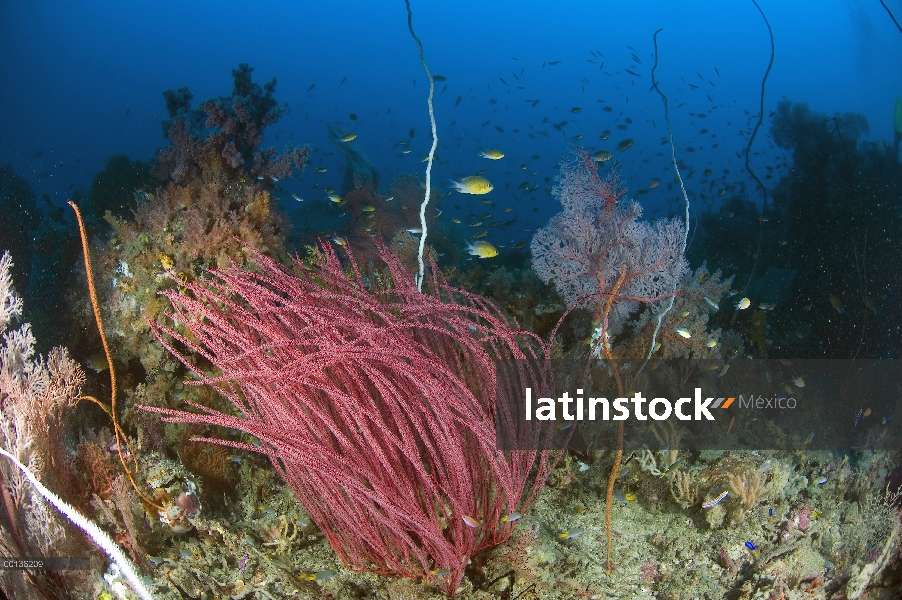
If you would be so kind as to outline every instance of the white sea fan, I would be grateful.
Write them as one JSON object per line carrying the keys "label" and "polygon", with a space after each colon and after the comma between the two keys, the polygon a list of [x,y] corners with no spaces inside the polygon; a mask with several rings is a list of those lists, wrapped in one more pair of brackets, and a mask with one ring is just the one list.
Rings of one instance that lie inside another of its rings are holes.
{"label": "white sea fan", "polygon": [[565,209],[552,218],[547,226],[538,230],[530,243],[534,270],[545,284],[552,281],[569,306],[575,304],[595,310],[605,303],[625,266],[626,276],[609,314],[608,331],[612,334],[620,333],[624,324],[642,303],[649,303],[657,312],[688,269],[682,248],[685,226],[680,219],[661,219],[651,222],[641,220],[642,208],[634,201],[616,202],[623,194],[615,171],[604,182],[599,178],[593,161],[584,159],[579,151],[575,157],[565,162],[554,193]]}
{"label": "white sea fan", "polygon": [[[13,262],[6,252],[0,260],[0,366],[0,447],[38,476],[46,479],[50,474],[51,458],[62,443],[62,426],[64,414],[76,404],[85,375],[63,347],[52,349],[46,359],[35,354],[35,339],[29,323],[20,324],[16,329],[8,330],[11,319],[21,314],[22,302],[12,289],[10,271]],[[0,470],[9,495],[24,521],[28,542],[45,554],[58,547],[65,536],[60,520],[48,512],[42,501],[36,501],[24,473],[5,461],[0,461]]]}
{"label": "white sea fan", "polygon": [[20,316],[22,311],[22,300],[14,292],[12,284],[12,279],[11,268],[13,263],[10,254],[5,251],[0,259],[0,332],[3,332],[13,317]]}

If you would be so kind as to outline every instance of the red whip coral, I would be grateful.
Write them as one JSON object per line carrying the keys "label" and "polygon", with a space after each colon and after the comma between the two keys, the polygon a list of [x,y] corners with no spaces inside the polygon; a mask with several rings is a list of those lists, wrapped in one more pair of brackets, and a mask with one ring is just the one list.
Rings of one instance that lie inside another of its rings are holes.
{"label": "red whip coral", "polygon": [[[352,257],[346,270],[330,245],[322,245],[320,265],[308,272],[296,260],[295,274],[263,255],[256,255],[257,272],[235,268],[213,271],[214,281],[186,284],[187,292],[166,291],[174,308],[173,319],[190,331],[190,335],[154,323],[159,338],[197,377],[196,385],[215,385],[243,416],[231,416],[194,403],[195,413],[148,407],[178,422],[214,424],[247,432],[261,441],[259,446],[204,439],[267,454],[347,567],[410,578],[427,578],[453,596],[471,554],[508,539],[514,525],[501,519],[507,514],[528,510],[543,486],[552,459],[548,452],[497,450],[494,403],[519,397],[523,386],[545,389],[547,347],[531,334],[514,331],[496,308],[479,297],[448,287],[434,268],[430,294],[418,292],[411,276],[384,246],[378,247],[389,274],[365,277]],[[173,348],[180,343],[218,368],[219,375],[206,375]],[[499,426],[511,433],[515,424],[503,421]]]}

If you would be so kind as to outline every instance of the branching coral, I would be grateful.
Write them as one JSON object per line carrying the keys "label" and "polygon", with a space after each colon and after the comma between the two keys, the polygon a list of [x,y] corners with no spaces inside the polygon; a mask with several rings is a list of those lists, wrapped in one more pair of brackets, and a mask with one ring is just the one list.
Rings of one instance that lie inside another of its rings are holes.
{"label": "branching coral", "polygon": [[690,474],[679,469],[675,469],[670,472],[669,478],[671,497],[684,509],[694,505],[699,501],[698,490]]}
{"label": "branching coral", "polygon": [[184,183],[203,174],[207,174],[215,162],[219,169],[261,178],[267,184],[271,178],[281,179],[290,176],[293,169],[303,168],[307,160],[309,148],[289,146],[281,156],[272,149],[258,149],[265,128],[279,120],[286,109],[279,107],[273,96],[276,83],[275,77],[262,87],[252,81],[251,75],[253,68],[242,62],[232,73],[234,84],[232,95],[205,100],[198,109],[190,110],[191,93],[185,88],[163,92],[171,118],[164,123],[164,132],[171,144],[158,154],[158,171],[178,183]]}
{"label": "branching coral", "polygon": [[732,493],[741,500],[742,504],[742,515],[751,510],[760,499],[763,489],[764,482],[759,471],[749,469],[748,471],[737,473],[728,473],[728,479]]}
{"label": "branching coral", "polygon": [[146,318],[154,318],[165,304],[156,292],[174,285],[170,274],[183,281],[200,276],[205,268],[243,262],[242,242],[280,258],[285,256],[280,218],[272,211],[270,194],[248,180],[205,181],[194,180],[186,185],[170,183],[153,194],[144,191],[136,197],[140,203],[131,222],[120,220],[108,213],[107,220],[115,230],[115,244],[100,256],[101,269],[108,274],[99,290],[106,300],[103,304],[104,317],[121,358],[138,357],[149,371],[159,368],[162,356],[159,347],[148,343]]}
{"label": "branching coral", "polygon": [[[708,321],[720,308],[730,290],[734,277],[723,279],[720,270],[712,274],[704,264],[693,272],[686,273],[680,284],[672,309],[663,317],[658,338],[660,345],[655,351],[664,358],[720,359],[726,334],[719,329],[708,331]],[[650,311],[645,311],[638,318],[635,325],[636,335],[629,337],[618,349],[621,356],[642,356],[647,350],[647,345],[657,317]],[[678,329],[687,331],[691,337],[676,333]]]}
{"label": "branching coral", "polygon": [[680,447],[680,441],[682,437],[682,432],[676,429],[672,421],[669,420],[665,423],[657,422],[652,430],[654,436],[658,441],[660,445],[661,460],[660,462],[661,466],[665,471],[675,464],[678,458]]}
{"label": "branching coral", "polygon": [[[378,255],[374,241],[391,244],[393,251],[400,250],[399,257],[406,252],[394,241],[418,232],[419,226],[418,210],[422,197],[423,186],[416,175],[400,174],[392,182],[387,195],[377,190],[373,179],[354,177],[354,187],[344,195],[343,211],[351,217],[342,227],[342,231],[351,246],[362,261],[378,263]],[[431,192],[432,200],[426,214],[428,223],[434,222],[439,212],[438,207],[443,197],[440,191],[433,188]],[[418,252],[419,238],[414,240],[414,251]],[[415,261],[418,266],[418,254]],[[416,272],[416,266],[410,272]]]}
{"label": "branching coral", "polygon": [[636,202],[617,202],[626,191],[620,187],[618,174],[614,171],[605,179],[600,179],[594,160],[583,150],[577,150],[564,164],[554,192],[565,210],[552,218],[546,226],[538,231],[531,242],[533,267],[543,282],[553,282],[568,304],[587,306],[594,310],[604,305],[624,268],[624,278],[620,291],[604,329],[611,334],[619,333],[630,316],[643,303],[655,305],[670,297],[687,267],[682,253],[683,225],[679,220],[665,219],[650,223],[640,220],[642,209]]}

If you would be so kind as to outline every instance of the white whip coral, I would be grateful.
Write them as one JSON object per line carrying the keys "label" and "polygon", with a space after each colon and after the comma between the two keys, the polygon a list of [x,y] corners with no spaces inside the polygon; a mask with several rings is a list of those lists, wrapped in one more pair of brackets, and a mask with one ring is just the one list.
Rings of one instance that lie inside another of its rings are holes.
{"label": "white whip coral", "polygon": [[144,585],[134,567],[116,543],[102,530],[94,523],[82,515],[71,506],[58,497],[41,483],[30,470],[7,451],[0,447],[0,453],[11,461],[25,476],[44,499],[55,507],[62,513],[75,525],[84,531],[110,558],[117,566],[125,578],[131,585],[134,592],[143,600],[153,600],[153,597]]}

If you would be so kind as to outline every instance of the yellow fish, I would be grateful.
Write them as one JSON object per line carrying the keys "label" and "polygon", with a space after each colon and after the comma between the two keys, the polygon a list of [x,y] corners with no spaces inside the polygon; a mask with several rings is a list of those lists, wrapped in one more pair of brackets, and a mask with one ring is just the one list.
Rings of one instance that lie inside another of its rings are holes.
{"label": "yellow fish", "polygon": [[480,258],[489,258],[496,257],[498,253],[497,249],[491,243],[484,241],[478,241],[474,244],[467,243],[467,249],[470,255],[476,256]]}
{"label": "yellow fish", "polygon": [[364,212],[375,212],[375,208],[372,204],[368,204],[364,206],[360,209]]}
{"label": "yellow fish", "polygon": [[168,271],[173,269],[174,266],[174,262],[172,258],[162,253],[158,253],[158,258],[159,258],[164,269]]}
{"label": "yellow fish", "polygon": [[744,310],[750,307],[750,299],[746,297],[743,297],[736,306],[737,311],[738,310]]}
{"label": "yellow fish", "polygon": [[677,334],[684,338],[689,339],[693,336],[692,335],[691,332],[687,329],[683,328],[679,328],[675,330]]}
{"label": "yellow fish", "polygon": [[109,366],[105,355],[101,354],[94,354],[85,359],[84,362],[85,366],[93,370],[98,373],[100,373],[108,369]]}
{"label": "yellow fish", "polygon": [[830,303],[835,310],[840,314],[845,314],[845,308],[841,300],[835,295],[831,295],[829,299]]}
{"label": "yellow fish", "polygon": [[342,137],[340,141],[345,143],[350,142],[356,139],[357,135],[353,133],[350,133]]}
{"label": "yellow fish", "polygon": [[494,189],[491,183],[483,177],[477,176],[470,176],[472,177],[467,177],[458,182],[452,181],[453,188],[462,193],[476,195],[483,195],[489,193]]}
{"label": "yellow fish", "polygon": [[591,155],[592,159],[596,162],[605,162],[612,159],[613,157],[612,153],[608,151],[604,150],[600,150]]}
{"label": "yellow fish", "polygon": [[342,204],[343,200],[339,195],[334,194],[330,194],[327,199],[334,203],[338,204]]}
{"label": "yellow fish", "polygon": [[488,149],[480,153],[481,157],[492,160],[498,160],[504,157],[504,154],[500,151],[496,149]]}
{"label": "yellow fish", "polygon": [[565,540],[574,539],[579,537],[583,535],[584,529],[580,528],[567,531],[559,532],[558,536],[561,540]]}

